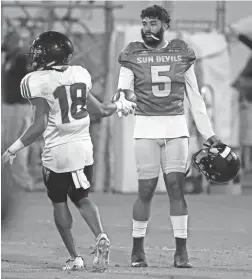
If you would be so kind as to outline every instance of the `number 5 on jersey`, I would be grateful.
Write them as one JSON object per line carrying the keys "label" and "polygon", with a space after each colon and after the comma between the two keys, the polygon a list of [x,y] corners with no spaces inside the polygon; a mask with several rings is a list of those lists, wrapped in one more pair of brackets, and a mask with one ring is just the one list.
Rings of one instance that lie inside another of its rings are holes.
{"label": "number 5 on jersey", "polygon": [[159,97],[168,97],[171,92],[171,79],[169,76],[171,65],[162,65],[158,66],[151,66],[151,75],[152,85],[152,92],[154,96]]}

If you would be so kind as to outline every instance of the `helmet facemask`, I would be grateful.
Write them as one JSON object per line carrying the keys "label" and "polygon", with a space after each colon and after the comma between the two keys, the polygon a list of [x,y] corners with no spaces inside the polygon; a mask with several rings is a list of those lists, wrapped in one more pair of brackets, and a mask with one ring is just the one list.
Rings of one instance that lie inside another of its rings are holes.
{"label": "helmet facemask", "polygon": [[192,163],[196,169],[198,171],[204,175],[206,179],[214,183],[220,183],[218,184],[226,183],[235,178],[239,171],[240,167],[240,161],[236,154],[232,152],[230,147],[226,146],[223,150],[223,148],[218,149],[214,148],[214,152],[212,152],[210,148],[200,150],[192,156]]}
{"label": "helmet facemask", "polygon": [[37,47],[31,46],[28,55],[28,66],[36,70],[44,65],[47,62],[44,60],[44,56],[46,55],[46,53],[45,49],[41,47]]}
{"label": "helmet facemask", "polygon": [[202,149],[193,155],[192,160],[193,165],[196,169],[197,171],[201,173],[202,173],[209,181],[210,177],[207,171],[210,169],[208,165],[208,159],[206,159],[208,155],[208,149]]}

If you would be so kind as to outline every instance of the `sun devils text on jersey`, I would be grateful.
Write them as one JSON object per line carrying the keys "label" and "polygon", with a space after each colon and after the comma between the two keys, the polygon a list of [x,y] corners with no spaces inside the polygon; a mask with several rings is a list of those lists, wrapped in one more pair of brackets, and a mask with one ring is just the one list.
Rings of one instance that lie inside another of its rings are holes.
{"label": "sun devils text on jersey", "polygon": [[137,106],[135,114],[139,115],[158,116],[173,115],[184,114],[184,110],[183,103],[185,90],[185,81],[184,74],[194,62],[196,58],[194,52],[183,40],[176,39],[169,42],[166,47],[159,49],[149,49],[141,42],[131,42],[120,54],[118,59],[121,66],[128,68],[134,73],[134,90],[137,96]]}

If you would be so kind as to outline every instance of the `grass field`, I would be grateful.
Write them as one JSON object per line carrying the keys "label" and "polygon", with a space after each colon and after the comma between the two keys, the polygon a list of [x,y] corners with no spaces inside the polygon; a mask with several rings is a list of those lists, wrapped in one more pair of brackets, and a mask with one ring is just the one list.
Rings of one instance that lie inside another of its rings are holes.
{"label": "grass field", "polygon": [[85,258],[87,265],[87,271],[64,272],[60,269],[69,256],[66,251],[55,228],[52,217],[51,206],[45,193],[39,193],[21,193],[16,197],[19,201],[13,215],[8,222],[8,228],[2,232],[2,278],[44,279],[91,278],[131,279],[150,278],[181,279],[203,279],[218,278],[229,279],[252,278],[252,196],[187,196],[190,215],[190,226],[188,246],[189,254],[194,269],[176,269],[172,267],[174,248],[174,243],[169,216],[169,209],[167,197],[159,194],[155,196],[148,233],[146,239],[146,251],[149,264],[148,268],[133,269],[129,266],[132,241],[131,236],[131,217],[132,205],[135,199],[135,195],[127,195],[91,194],[92,198],[99,206],[105,228],[111,238],[112,243],[110,268],[104,273],[91,273],[92,256],[90,254],[94,240],[93,236],[75,208],[71,206],[74,219],[74,233],[76,237],[77,246],[81,255]]}

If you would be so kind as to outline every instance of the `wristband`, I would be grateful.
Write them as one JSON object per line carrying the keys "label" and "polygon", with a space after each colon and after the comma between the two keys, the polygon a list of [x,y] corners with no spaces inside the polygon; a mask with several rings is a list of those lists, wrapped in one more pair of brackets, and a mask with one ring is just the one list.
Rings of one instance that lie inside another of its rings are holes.
{"label": "wristband", "polygon": [[17,152],[25,147],[21,140],[19,139],[11,145],[8,149],[8,152],[15,155]]}
{"label": "wristband", "polygon": [[15,156],[17,155],[13,153],[8,149],[7,148],[7,152],[9,152],[11,156]]}

